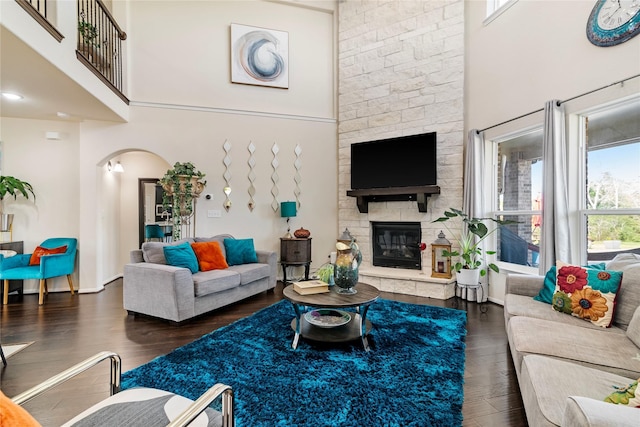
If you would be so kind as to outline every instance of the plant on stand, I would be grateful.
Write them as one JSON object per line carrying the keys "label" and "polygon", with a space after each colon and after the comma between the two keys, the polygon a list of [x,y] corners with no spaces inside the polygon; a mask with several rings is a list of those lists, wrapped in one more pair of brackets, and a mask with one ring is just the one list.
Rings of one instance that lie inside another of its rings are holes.
{"label": "plant on stand", "polygon": [[29,193],[33,196],[34,202],[36,197],[32,185],[26,182],[12,176],[0,176],[0,231],[10,231],[13,220],[13,214],[4,214],[4,199],[8,196],[12,196],[16,200],[19,194],[27,199],[29,199]]}
{"label": "plant on stand", "polygon": [[173,217],[173,236],[176,240],[181,238],[182,231],[182,227],[186,226],[188,231],[191,221],[193,215],[194,200],[197,199],[206,186],[206,181],[201,181],[205,174],[197,170],[191,162],[180,163],[176,162],[173,168],[168,170],[159,182],[164,191],[163,198],[163,207],[166,212],[171,209]]}
{"label": "plant on stand", "polygon": [[[479,281],[479,277],[487,275],[487,270],[484,266],[484,255],[492,255],[496,253],[495,251],[483,250],[481,243],[498,229],[498,226],[490,230],[484,222],[489,221],[493,222],[499,226],[517,223],[516,221],[506,220],[500,220],[492,218],[471,218],[465,213],[460,210],[451,208],[444,212],[444,216],[432,221],[441,223],[450,233],[459,244],[460,249],[449,252],[443,251],[444,256],[453,258],[458,257],[458,260],[451,267],[457,272],[457,279],[459,283],[473,285],[477,285]],[[459,233],[453,232],[447,224],[449,220],[458,219],[461,223],[461,229]],[[486,267],[496,272],[500,271],[496,264],[489,262]],[[470,275],[468,283],[465,276]]]}

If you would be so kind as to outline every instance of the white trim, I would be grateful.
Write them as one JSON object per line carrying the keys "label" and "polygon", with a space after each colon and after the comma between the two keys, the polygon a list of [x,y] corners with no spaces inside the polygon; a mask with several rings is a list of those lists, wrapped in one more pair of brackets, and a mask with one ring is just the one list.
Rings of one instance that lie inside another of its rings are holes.
{"label": "white trim", "polygon": [[255,111],[238,109],[233,109],[206,107],[187,105],[172,104],[145,102],[131,101],[129,105],[139,107],[155,108],[193,111],[208,112],[224,114],[247,115],[259,117],[279,118],[282,119],[329,123],[336,123],[336,118],[307,116],[290,114]]}
{"label": "white trim", "polygon": [[487,17],[483,20],[483,25],[487,25],[501,15],[519,0],[511,0],[501,6],[495,10],[491,10],[495,4],[496,0],[487,0]]}

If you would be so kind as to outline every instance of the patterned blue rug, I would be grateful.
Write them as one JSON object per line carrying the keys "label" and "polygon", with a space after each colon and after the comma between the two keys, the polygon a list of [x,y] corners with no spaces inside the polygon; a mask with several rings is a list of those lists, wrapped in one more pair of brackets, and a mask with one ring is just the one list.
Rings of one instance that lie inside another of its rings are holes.
{"label": "patterned blue rug", "polygon": [[296,351],[291,348],[293,334],[290,323],[294,313],[290,302],[282,301],[205,336],[168,354],[123,374],[122,389],[138,386],[155,387],[195,399],[213,384],[219,382],[233,386],[236,399],[236,421],[238,427],[306,426],[460,426],[462,422],[463,380],[465,357],[466,315],[464,311],[385,300],[379,300],[369,309],[368,318],[374,326],[369,339],[371,352],[363,352],[361,341],[333,346],[310,343],[301,339]]}

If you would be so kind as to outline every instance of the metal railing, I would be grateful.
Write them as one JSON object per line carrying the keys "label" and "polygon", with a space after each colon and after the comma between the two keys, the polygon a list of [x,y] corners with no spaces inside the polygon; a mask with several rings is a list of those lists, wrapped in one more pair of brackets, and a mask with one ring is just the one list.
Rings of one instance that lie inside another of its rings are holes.
{"label": "metal railing", "polygon": [[78,36],[77,57],[99,77],[126,102],[129,102],[123,94],[123,60],[122,41],[126,40],[127,35],[119,26],[101,0],[78,0]]}
{"label": "metal railing", "polygon": [[48,0],[16,0],[17,3],[30,15],[47,31],[59,42],[64,38],[64,37],[49,20],[49,10],[48,6],[49,2]]}

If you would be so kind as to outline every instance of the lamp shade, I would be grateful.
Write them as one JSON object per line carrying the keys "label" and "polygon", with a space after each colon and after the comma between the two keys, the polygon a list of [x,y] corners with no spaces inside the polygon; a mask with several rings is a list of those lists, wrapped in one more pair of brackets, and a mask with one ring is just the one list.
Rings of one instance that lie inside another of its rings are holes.
{"label": "lamp shade", "polygon": [[281,202],[281,217],[295,217],[297,212],[296,211],[296,202],[294,201],[288,201],[284,202]]}

